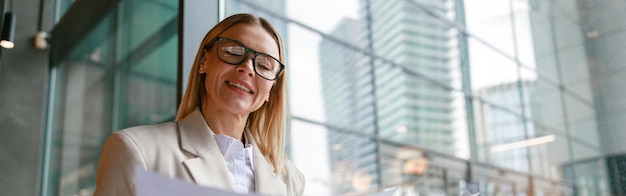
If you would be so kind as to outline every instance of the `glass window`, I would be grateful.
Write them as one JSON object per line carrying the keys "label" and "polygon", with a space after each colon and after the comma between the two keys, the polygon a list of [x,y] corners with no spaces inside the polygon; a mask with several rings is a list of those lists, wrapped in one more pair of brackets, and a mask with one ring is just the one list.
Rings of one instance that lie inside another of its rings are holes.
{"label": "glass window", "polygon": [[[224,2],[226,16],[241,12],[249,12],[268,19],[282,35],[287,55],[286,69],[293,124],[289,131],[289,156],[303,172],[307,180],[306,195],[337,195],[373,192],[395,187],[404,195],[429,194],[452,195],[464,190],[486,194],[557,195],[616,195],[625,192],[623,179],[624,138],[626,93],[623,87],[625,41],[623,4],[617,1],[443,0],[349,0],[339,1],[255,0],[229,0]],[[178,1],[154,0],[124,0],[90,31],[87,38],[69,52],[69,56],[53,67],[54,78],[51,157],[48,192],[62,195],[91,193],[99,150],[105,137],[113,131],[130,126],[168,121],[174,118],[176,106],[176,70]],[[71,5],[72,1],[57,1],[56,12],[58,16]]]}
{"label": "glass window", "polygon": [[178,2],[164,1],[123,0],[106,15],[89,33],[86,39],[68,52],[69,56],[53,67],[53,71],[57,74],[52,94],[54,98],[51,126],[52,136],[50,170],[44,177],[48,178],[47,190],[43,190],[49,195],[92,195],[95,188],[95,177],[100,150],[106,137],[114,131],[132,126],[172,121],[176,115],[177,53],[177,30]]}
{"label": "glass window", "polygon": [[[226,15],[242,12],[251,12],[266,18],[279,27],[287,48],[288,62],[290,106],[296,119],[317,123],[318,130],[294,125],[290,131],[302,134],[342,134],[346,131],[365,135],[372,138],[360,139],[353,134],[344,136],[342,142],[355,142],[378,150],[378,161],[370,162],[368,168],[378,168],[377,190],[402,185],[402,194],[425,193],[448,194],[450,190],[477,189],[488,194],[552,194],[572,195],[576,189],[606,195],[611,186],[606,180],[591,184],[586,177],[574,174],[587,172],[575,163],[608,152],[621,152],[615,138],[626,139],[615,133],[621,123],[614,120],[625,113],[624,90],[617,88],[617,77],[623,75],[623,59],[615,52],[624,47],[624,34],[617,31],[621,24],[616,17],[625,15],[611,2],[586,2],[566,1],[544,2],[523,0],[507,1],[470,1],[448,0],[440,1],[382,0],[302,2],[298,1],[259,1],[233,0],[226,3]],[[344,159],[350,159],[348,154],[326,159],[328,166],[317,171],[330,175],[329,181],[316,181],[313,176],[307,176],[307,181],[334,194],[354,193],[355,189],[337,181],[347,182]],[[401,164],[392,155],[401,151],[400,147],[422,153],[430,163],[445,157],[456,161],[463,166],[456,166],[454,161],[440,162],[421,175],[409,176],[399,173]],[[326,140],[318,144],[329,152],[350,149],[348,144]],[[472,170],[472,175],[458,174],[452,181],[453,171]],[[480,167],[464,167],[469,160],[479,162]],[[304,148],[293,139],[291,148]],[[603,13],[600,8],[610,9],[605,15],[596,13]],[[366,173],[372,178],[375,172]]]}
{"label": "glass window", "polygon": [[74,0],[55,0],[54,13],[54,19],[55,23],[58,22],[71,6],[74,2]]}

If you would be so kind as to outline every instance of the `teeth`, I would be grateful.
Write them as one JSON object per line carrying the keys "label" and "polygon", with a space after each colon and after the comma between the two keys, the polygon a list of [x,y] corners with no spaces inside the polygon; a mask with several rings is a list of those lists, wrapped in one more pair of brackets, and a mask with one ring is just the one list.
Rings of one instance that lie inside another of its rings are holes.
{"label": "teeth", "polygon": [[243,85],[237,83],[229,82],[228,83],[229,85],[234,86],[246,92],[251,93],[251,90],[250,90]]}

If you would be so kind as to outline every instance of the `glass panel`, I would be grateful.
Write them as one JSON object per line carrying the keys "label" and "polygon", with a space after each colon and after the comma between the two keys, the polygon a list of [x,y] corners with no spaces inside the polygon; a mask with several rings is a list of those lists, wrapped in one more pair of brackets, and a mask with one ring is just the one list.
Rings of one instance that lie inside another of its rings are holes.
{"label": "glass panel", "polygon": [[307,187],[305,195],[330,195],[364,193],[375,191],[378,187],[377,144],[370,136],[349,130],[337,128],[326,128],[322,126],[305,122],[296,119],[292,124],[291,143],[298,143],[291,149],[293,161],[305,175],[307,182]]}
{"label": "glass panel", "polygon": [[[618,108],[623,108],[619,99],[624,91],[603,89],[597,85],[617,86],[619,73],[613,73],[622,61],[615,57],[621,46],[607,46],[609,41],[602,39],[602,33],[588,26],[611,32],[600,17],[602,11],[586,12],[594,9],[585,3],[563,0],[547,2],[520,0],[459,1],[400,0],[324,1],[309,2],[291,1],[259,1],[233,0],[226,3],[226,15],[241,12],[251,12],[267,18],[279,28],[286,44],[288,59],[290,105],[295,119],[325,127],[331,132],[353,131],[356,135],[341,135],[341,139],[319,143],[329,149],[346,147],[345,137],[367,147],[373,142],[381,144],[380,170],[379,188],[368,187],[367,192],[390,187],[402,187],[400,195],[423,193],[450,195],[475,186],[488,195],[500,194],[531,195],[530,190],[539,195],[573,195],[575,179],[567,165],[581,157],[593,157],[575,146],[621,152],[617,140],[611,140],[620,126],[611,120],[621,118]],[[319,194],[342,194],[354,191],[340,168],[350,164],[329,158],[327,163],[331,169],[318,171],[344,183],[328,183]],[[421,155],[431,168],[419,175],[402,174],[403,161],[395,155],[407,149]],[[462,169],[467,160],[479,161],[480,167],[470,172],[475,175],[451,174],[458,163]],[[491,154],[491,149],[513,143],[533,144]],[[464,179],[476,179],[476,183],[466,183]],[[443,157],[454,161],[436,162]],[[304,148],[293,142],[293,149]],[[369,140],[361,143],[360,134]],[[292,131],[300,132],[294,124]],[[316,175],[315,168],[308,175]],[[598,107],[610,108],[599,111]],[[595,7],[609,7],[603,4]]]}
{"label": "glass panel", "polygon": [[530,127],[524,125],[522,120],[517,116],[499,108],[483,104],[481,108],[475,108],[480,111],[481,116],[479,116],[480,129],[477,129],[477,145],[479,149],[479,160],[491,163],[498,166],[512,170],[523,172],[529,172],[529,154],[528,150],[519,144],[525,140],[535,137],[534,130]]}
{"label": "glass panel", "polygon": [[[533,125],[537,130],[549,132],[560,132],[565,133],[566,128],[565,125],[563,106],[561,92],[553,83],[551,83],[543,78],[539,78],[535,80],[529,80],[527,85],[524,86],[524,92],[527,96],[527,117],[533,121]],[[535,73],[525,70],[521,70],[522,75],[532,75]]]}
{"label": "glass panel", "polygon": [[[289,18],[304,24],[325,33],[330,33],[336,28],[341,26],[340,23],[346,19],[362,19],[363,17],[364,1],[355,0],[335,1],[331,0],[309,1],[280,0],[286,5],[286,9],[280,13]],[[265,2],[260,2],[259,5],[263,5],[265,8]],[[294,38],[290,38],[290,40],[298,40]],[[265,0],[269,2],[273,0]]]}
{"label": "glass panel", "polygon": [[[465,7],[467,30],[472,36],[474,38],[480,39],[481,44],[489,45],[491,49],[497,50],[497,52],[509,57],[515,57],[513,30],[511,20],[511,8],[510,1],[494,0],[469,0],[465,2]],[[472,61],[474,61],[474,56],[482,56],[483,58],[491,58],[494,56],[481,53],[476,50],[471,48],[471,42],[470,45],[470,51],[475,54],[470,53]],[[493,65],[503,66],[499,63],[493,62]],[[487,7],[483,5],[490,5]]]}
{"label": "glass panel", "polygon": [[329,129],[328,136],[329,143],[325,147],[329,149],[330,164],[331,166],[333,194],[348,194],[363,193],[375,191],[379,187],[378,182],[379,176],[378,159],[378,145],[374,140],[364,135],[356,134],[352,132],[342,132],[335,129]]}
{"label": "glass panel", "polygon": [[[82,193],[91,194],[95,186],[95,173],[97,166],[99,151],[105,137],[111,132],[112,116],[111,106],[113,101],[110,91],[112,84],[111,71],[114,45],[109,34],[104,36],[95,33],[91,33],[81,45],[77,46],[78,50],[72,52],[68,58],[55,67],[58,74],[57,81],[54,81],[57,91],[53,93],[57,101],[54,105],[54,119],[52,125],[52,143],[49,180],[49,189],[45,191],[50,195],[70,195]],[[93,32],[111,32],[114,27],[114,15],[109,15],[95,28]],[[89,52],[81,49],[89,47]]]}
{"label": "glass panel", "polygon": [[54,3],[54,19],[55,23],[58,22],[71,6],[74,2],[76,0],[55,0]]}
{"label": "glass panel", "polygon": [[536,65],[537,75],[551,83],[555,83],[559,81],[559,74],[557,65],[560,59],[557,59],[555,53],[555,39],[556,34],[554,34],[553,21],[551,17],[552,10],[550,8],[549,3],[541,4],[530,1],[528,5],[530,8],[528,14],[530,23],[532,27],[531,33],[534,53],[534,64]]}
{"label": "glass panel", "polygon": [[53,109],[51,163],[49,178],[49,189],[44,191],[49,195],[92,195],[95,188],[95,175],[100,151],[103,143],[107,136],[114,131],[135,125],[152,124],[173,120],[176,112],[177,48],[177,27],[178,3],[167,1],[124,0],[115,9],[110,11],[89,34],[86,39],[69,52],[69,56],[53,67],[58,74],[57,81],[53,81],[56,91],[51,94],[56,97]]}
{"label": "glass panel", "polygon": [[475,165],[472,169],[475,174],[474,178],[480,191],[480,195],[530,195],[527,193],[528,189],[528,178],[520,173],[512,172],[511,171],[502,169],[498,170],[494,170],[488,169],[488,166],[484,165]]}
{"label": "glass panel", "polygon": [[[275,13],[279,15],[284,15],[286,11],[286,2],[283,0],[261,0],[253,2],[249,1],[223,1],[225,4],[225,16],[229,16],[238,13],[254,13],[261,17],[269,20],[281,36],[283,40],[284,47],[288,55],[292,51],[289,48],[290,33],[288,33],[288,23],[277,18],[271,13]],[[287,69],[289,69],[290,62],[291,58],[287,58]],[[307,3],[305,2],[299,2],[302,3]]]}
{"label": "glass panel", "polygon": [[529,13],[531,10],[530,0],[514,0],[509,2],[513,5],[511,5],[512,12],[511,16],[515,25],[512,27],[515,33],[515,39],[514,39],[517,51],[517,57],[522,67],[535,71],[535,54],[533,42],[532,29],[532,23],[530,23],[530,15]]}
{"label": "glass panel", "polygon": [[568,153],[569,149],[567,145],[566,139],[563,135],[546,133],[548,132],[538,131],[535,137],[525,141],[525,145],[529,146],[525,148],[528,152],[531,173],[537,176],[545,177],[548,179],[560,179],[563,175],[561,170],[562,164],[567,164],[570,158]]}
{"label": "glass panel", "polygon": [[[456,193],[460,193],[466,190],[471,190],[471,188],[467,187],[466,183],[465,182],[465,177],[467,168],[463,167],[462,170],[446,170],[445,174],[446,173],[444,181],[445,182],[447,183],[447,188],[446,193],[448,193],[448,195],[452,195]],[[474,190],[476,191],[471,191],[474,193],[479,191],[481,190]]]}
{"label": "glass panel", "polygon": [[452,130],[453,136],[452,145],[454,145],[454,156],[464,159],[470,159],[471,157],[473,147],[476,143],[475,139],[475,135],[470,136],[470,131],[475,134],[476,128],[475,114],[471,112],[477,107],[472,101],[467,99],[464,93],[460,92],[452,92],[452,99],[453,99],[451,108],[452,112]]}
{"label": "glass panel", "polygon": [[[513,88],[518,79],[517,65],[514,60],[502,55],[496,50],[490,48],[474,38],[469,38],[468,43],[470,53],[471,81],[472,87],[477,96],[480,96],[480,91],[485,91],[482,89],[495,88],[499,85],[505,86],[506,84],[510,84]],[[496,101],[493,103],[499,103],[495,100],[486,99],[492,101]]]}
{"label": "glass panel", "polygon": [[467,188],[464,181],[467,170],[465,161],[446,155],[434,152],[425,151],[410,145],[405,145],[393,142],[383,141],[381,148],[382,163],[383,169],[382,176],[384,187],[396,187],[400,195],[430,194],[437,195],[453,195]]}
{"label": "glass panel", "polygon": [[[292,121],[290,142],[298,145],[292,145],[291,149],[292,154],[290,158],[293,162],[304,175],[305,176],[306,184],[305,195],[331,195],[331,191],[334,183],[343,180],[350,180],[341,176],[333,176],[331,168],[333,167],[329,154],[332,149],[329,141],[329,132],[325,127],[297,120]],[[341,150],[343,146],[339,145],[335,148]]]}
{"label": "glass panel", "polygon": [[440,72],[436,69],[407,65],[412,67],[401,67],[376,62],[376,68],[377,98],[379,106],[377,110],[379,133],[381,138],[397,142],[414,145],[447,154],[456,155],[455,140],[453,126],[455,125],[453,113],[454,96],[453,91],[447,89],[452,81],[446,75],[447,70]]}
{"label": "glass panel", "polygon": [[607,166],[606,162],[602,157],[599,149],[594,149],[578,143],[574,142],[572,146],[575,158],[572,162],[572,164],[565,165],[566,168],[572,168],[571,165],[575,165],[574,170],[570,175],[575,175],[577,184],[579,188],[577,191],[581,195],[612,195],[609,189],[607,170]]}
{"label": "glass panel", "polygon": [[570,96],[566,96],[565,98],[567,105],[567,114],[569,121],[569,125],[570,133],[573,139],[583,140],[579,142],[584,142],[584,145],[588,146],[597,150],[600,150],[600,146],[597,126],[596,123],[596,116],[593,109],[593,106],[588,103],[583,102]]}
{"label": "glass panel", "polygon": [[540,178],[534,178],[533,181],[534,195],[540,196],[565,195],[574,195],[573,187],[566,184],[559,183],[556,181],[552,181],[548,179]]}
{"label": "glass panel", "polygon": [[[150,124],[157,122],[173,121],[176,114],[177,51],[178,47],[177,32],[178,16],[178,2],[162,0],[153,1],[139,0],[125,1],[123,17],[124,22],[117,28],[123,32],[118,38],[122,46],[118,58],[122,66],[119,70],[120,80],[117,84],[119,88],[120,97],[118,115],[118,123],[116,128],[120,129],[131,126]],[[148,20],[145,16],[150,16]]]}
{"label": "glass panel", "polygon": [[591,91],[591,82],[589,78],[589,72],[588,61],[584,52],[584,47],[579,46],[577,47],[572,47],[565,50],[560,50],[561,60],[561,68],[562,82],[564,86],[568,89],[569,93],[586,102],[592,102],[593,98],[593,95]]}
{"label": "glass panel", "polygon": [[[355,130],[359,132],[370,134],[375,134],[375,117],[374,113],[376,104],[374,94],[372,65],[369,60],[370,58],[357,51],[348,48],[344,46],[333,42],[327,39],[323,39],[319,44],[321,76],[325,116],[328,123],[332,125]],[[352,25],[360,25],[357,23],[351,23],[346,20],[344,25],[345,29],[338,29],[337,34],[342,34],[347,35],[359,30],[358,26],[349,26]],[[311,110],[301,110],[302,113],[307,113]],[[297,80],[292,80],[294,84],[298,85]],[[294,92],[292,95],[296,97],[298,93]]]}
{"label": "glass panel", "polygon": [[[322,40],[320,36],[297,26],[290,26],[289,36],[292,38],[287,44],[291,45],[306,46],[304,50],[291,50],[289,53],[289,64],[286,65],[289,75],[289,79],[290,85],[289,92],[292,111],[294,116],[306,118],[313,120],[323,120],[333,118],[330,116],[324,118],[324,112],[331,112],[332,110],[324,108],[324,104],[333,104],[332,100],[341,105],[326,105],[330,107],[337,107],[341,108],[350,107],[351,103],[355,96],[346,92],[341,96],[334,93],[339,93],[349,87],[339,84],[335,84],[335,89],[331,89],[329,86],[322,89],[321,78],[327,78],[331,81],[334,79],[344,79],[339,74],[343,72],[340,70],[337,75],[330,75],[329,70],[323,70],[322,66],[333,66],[327,64],[319,65],[322,63],[320,57],[317,57],[322,50],[318,47],[325,47],[320,43]],[[347,72],[350,69],[355,69],[350,67],[336,66],[344,68],[343,73]],[[339,49],[339,52],[345,52],[349,53],[349,51]],[[336,115],[350,115],[347,113],[340,113]],[[330,101],[327,103],[322,101]],[[341,119],[336,120],[341,122]]]}

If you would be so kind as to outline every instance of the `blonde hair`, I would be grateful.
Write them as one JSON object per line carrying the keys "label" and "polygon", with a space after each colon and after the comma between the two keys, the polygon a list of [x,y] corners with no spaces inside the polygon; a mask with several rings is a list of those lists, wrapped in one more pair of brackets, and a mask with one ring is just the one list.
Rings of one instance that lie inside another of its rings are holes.
{"label": "blonde hair", "polygon": [[[258,148],[263,154],[272,164],[276,173],[282,174],[284,171],[284,165],[285,155],[284,151],[285,141],[285,132],[288,112],[287,109],[286,77],[286,69],[275,79],[275,83],[270,91],[270,96],[268,102],[264,103],[259,109],[251,113],[248,118],[247,127],[256,142]],[[279,60],[285,63],[285,58],[283,44],[279,34],[274,28],[266,19],[250,14],[237,14],[229,17],[220,22],[211,29],[204,37],[200,45],[190,72],[187,87],[176,117],[177,122],[184,118],[202,104],[205,90],[204,83],[204,74],[199,74],[199,67],[204,57],[205,46],[209,46],[214,43],[216,38],[226,30],[238,24],[246,24],[259,25],[265,29],[275,40],[278,46],[279,52]]]}

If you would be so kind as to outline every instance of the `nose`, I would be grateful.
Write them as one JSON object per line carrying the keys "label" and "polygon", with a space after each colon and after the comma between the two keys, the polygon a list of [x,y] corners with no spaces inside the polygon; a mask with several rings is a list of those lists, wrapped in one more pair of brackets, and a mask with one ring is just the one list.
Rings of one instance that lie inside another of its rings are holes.
{"label": "nose", "polygon": [[245,59],[240,65],[236,66],[236,70],[239,72],[246,74],[251,77],[255,77],[253,76],[255,75],[253,65],[254,67],[254,62],[253,64],[254,59],[253,55],[251,55]]}

